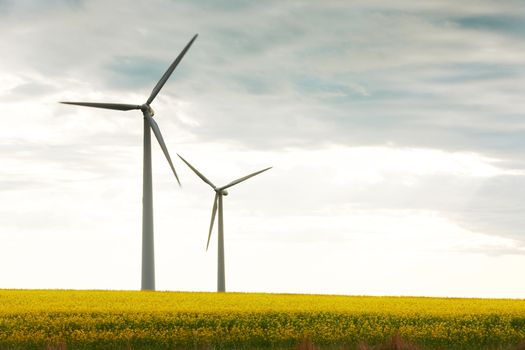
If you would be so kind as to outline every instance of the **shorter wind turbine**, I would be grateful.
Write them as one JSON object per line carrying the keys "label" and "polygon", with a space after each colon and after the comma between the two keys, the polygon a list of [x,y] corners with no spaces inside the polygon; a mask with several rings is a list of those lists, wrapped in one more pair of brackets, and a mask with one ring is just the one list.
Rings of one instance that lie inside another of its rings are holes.
{"label": "shorter wind turbine", "polygon": [[211,219],[206,249],[208,251],[209,244],[217,210],[219,211],[218,226],[218,267],[217,292],[225,292],[225,271],[224,248],[224,239],[223,216],[223,196],[227,196],[228,192],[226,189],[235,185],[272,168],[270,167],[264,169],[245,176],[233,181],[222,187],[217,187],[201,173],[182,157],[178,153],[178,155],[188,166],[198,176],[206,183],[211,186],[216,193],[214,199]]}

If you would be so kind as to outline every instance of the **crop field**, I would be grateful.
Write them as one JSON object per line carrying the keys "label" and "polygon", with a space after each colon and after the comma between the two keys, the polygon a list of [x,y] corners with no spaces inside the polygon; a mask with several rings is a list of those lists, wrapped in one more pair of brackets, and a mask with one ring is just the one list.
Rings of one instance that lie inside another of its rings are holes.
{"label": "crop field", "polygon": [[267,294],[162,292],[26,290],[0,290],[0,349],[246,349],[291,349],[298,348],[341,349],[377,349],[395,335],[412,345],[406,349],[512,349],[525,339],[525,300],[464,299],[396,297],[367,297]]}

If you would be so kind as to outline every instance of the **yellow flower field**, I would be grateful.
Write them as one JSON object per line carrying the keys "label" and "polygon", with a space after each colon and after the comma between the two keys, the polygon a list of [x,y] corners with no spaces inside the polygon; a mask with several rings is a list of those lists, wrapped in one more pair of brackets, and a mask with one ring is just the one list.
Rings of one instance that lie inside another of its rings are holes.
{"label": "yellow flower field", "polygon": [[395,297],[365,297],[269,294],[160,292],[28,290],[0,290],[0,349],[180,349],[193,348],[197,349],[220,348],[224,349],[293,348],[303,339],[308,338],[321,347],[335,345],[353,349],[359,343],[377,344],[386,341],[395,333],[425,349],[507,349],[525,339],[525,300],[464,299]]}

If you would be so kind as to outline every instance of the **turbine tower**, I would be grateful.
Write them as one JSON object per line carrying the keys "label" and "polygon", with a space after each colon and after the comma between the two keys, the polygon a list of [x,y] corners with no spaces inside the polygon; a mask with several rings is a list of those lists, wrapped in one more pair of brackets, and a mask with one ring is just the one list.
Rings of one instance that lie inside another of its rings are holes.
{"label": "turbine tower", "polygon": [[223,196],[227,196],[228,192],[226,189],[235,185],[272,168],[270,167],[264,169],[245,176],[233,181],[222,187],[217,187],[201,173],[182,157],[178,153],[178,155],[188,166],[195,173],[206,183],[212,187],[216,194],[214,199],[211,219],[206,249],[208,251],[209,244],[217,210],[217,208],[219,213],[218,224],[218,264],[217,287],[217,292],[225,292],[225,270],[224,247],[224,238],[223,215]]}
{"label": "turbine tower", "polygon": [[151,138],[150,127],[153,132],[167,160],[176,179],[180,187],[180,182],[172,162],[167,148],[157,123],[153,118],[154,112],[150,105],[153,101],[197,37],[196,33],[172,63],[153,89],[145,104],[140,105],[113,103],[73,102],[59,102],[65,104],[116,110],[122,111],[137,110],[141,110],[144,118],[143,157],[143,190],[142,239],[142,263],[141,286],[141,290],[155,290],[154,240],[153,217],[152,180],[151,155]]}

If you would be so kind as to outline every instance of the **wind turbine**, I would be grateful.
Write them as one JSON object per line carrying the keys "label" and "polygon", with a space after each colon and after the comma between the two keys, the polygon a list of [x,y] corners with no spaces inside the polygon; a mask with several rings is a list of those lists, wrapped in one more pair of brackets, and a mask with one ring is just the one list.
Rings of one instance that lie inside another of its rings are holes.
{"label": "wind turbine", "polygon": [[218,267],[217,292],[225,292],[225,272],[224,249],[224,239],[223,216],[223,196],[227,196],[228,192],[226,189],[235,185],[272,168],[270,167],[264,169],[245,176],[233,181],[222,187],[217,187],[201,173],[182,157],[178,153],[178,155],[188,166],[195,173],[206,183],[211,186],[216,193],[214,200],[210,225],[208,238],[206,248],[208,251],[209,244],[217,210],[217,208],[219,213],[218,224]]}
{"label": "wind turbine", "polygon": [[154,242],[153,217],[152,182],[151,151],[151,138],[150,127],[153,132],[167,160],[176,179],[180,187],[180,182],[172,162],[167,148],[157,123],[153,118],[154,112],[150,105],[162,88],[172,73],[195,40],[199,34],[195,34],[181,52],[172,63],[153,89],[150,95],[145,103],[141,105],[113,103],[73,102],[59,102],[65,104],[116,110],[122,111],[137,110],[141,110],[144,116],[143,161],[143,203],[142,226],[142,267],[141,290],[155,290]]}

